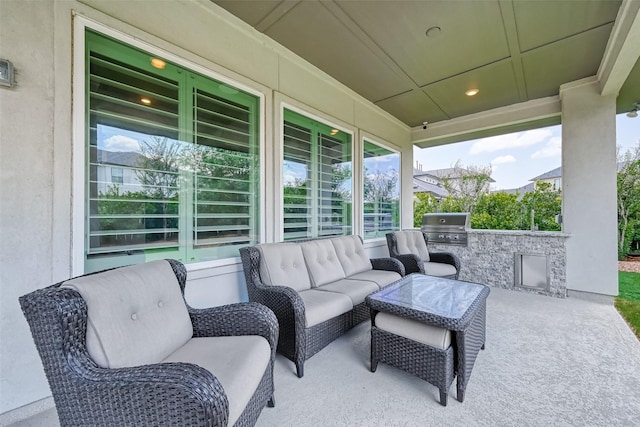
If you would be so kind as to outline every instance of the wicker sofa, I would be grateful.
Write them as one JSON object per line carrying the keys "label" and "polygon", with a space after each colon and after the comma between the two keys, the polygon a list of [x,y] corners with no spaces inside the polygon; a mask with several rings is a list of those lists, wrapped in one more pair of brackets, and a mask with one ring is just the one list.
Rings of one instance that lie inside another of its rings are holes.
{"label": "wicker sofa", "polygon": [[405,276],[401,261],[390,258],[369,259],[364,250],[362,239],[357,235],[291,242],[264,244],[240,249],[250,301],[260,302],[270,308],[278,318],[280,334],[277,351],[296,364],[297,374],[300,378],[304,375],[304,362],[349,329],[370,317],[370,313],[364,302],[365,296]]}
{"label": "wicker sofa", "polygon": [[86,275],[40,289],[19,298],[22,309],[27,319],[51,389],[61,426],[228,426],[253,426],[265,405],[274,406],[273,370],[278,333],[277,319],[269,309],[257,303],[242,303],[204,309],[193,309],[186,304],[183,296],[187,273],[184,266],[176,260],[163,260]]}

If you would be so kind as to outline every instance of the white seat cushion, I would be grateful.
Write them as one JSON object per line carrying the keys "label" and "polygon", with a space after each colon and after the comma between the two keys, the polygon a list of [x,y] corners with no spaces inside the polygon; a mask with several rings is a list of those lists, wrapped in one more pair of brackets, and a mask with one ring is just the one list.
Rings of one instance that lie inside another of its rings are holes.
{"label": "white seat cushion", "polygon": [[429,253],[425,242],[423,233],[418,230],[408,230],[404,231],[394,232],[397,242],[397,249],[399,254],[416,254],[422,261],[427,262],[430,260]]}
{"label": "white seat cushion", "polygon": [[308,328],[340,315],[351,310],[353,307],[351,300],[348,296],[337,293],[313,289],[299,292],[305,307],[305,316]]}
{"label": "white seat cushion", "polygon": [[337,256],[334,246],[329,239],[304,242],[300,244],[309,273],[313,287],[317,287],[329,283],[345,278],[345,274],[341,264]]}
{"label": "white seat cushion", "polygon": [[451,344],[451,333],[449,330],[425,324],[415,320],[406,318],[383,312],[378,312],[375,318],[375,325],[380,329],[439,349],[446,350]]}
{"label": "white seat cushion", "polygon": [[349,279],[359,280],[363,280],[374,282],[380,288],[385,286],[400,279],[401,275],[398,273],[393,271],[379,270],[372,270],[360,273],[350,276]]}
{"label": "white seat cushion", "polygon": [[229,404],[229,414],[228,425],[234,425],[244,410],[257,388],[264,374],[270,360],[271,352],[268,341],[260,336],[231,336],[229,337],[211,337],[193,338],[180,348],[166,358],[162,362],[178,362],[193,363],[206,369],[214,375],[220,382],[227,396]]}
{"label": "white seat cushion", "polygon": [[176,277],[168,261],[161,260],[112,270],[69,280],[63,286],[73,289],[80,293],[87,305],[87,350],[94,361],[101,367],[110,368],[129,367],[157,363],[182,346],[193,336],[193,327]]}
{"label": "white seat cushion", "polygon": [[302,250],[299,244],[291,243],[273,243],[257,245],[257,249],[261,252],[260,269],[261,280],[268,285],[280,285],[287,286],[297,291],[299,291],[311,288],[311,283]]}
{"label": "white seat cushion", "polygon": [[444,263],[428,262],[424,263],[425,274],[433,276],[437,276],[440,277],[454,275],[456,274],[456,270],[454,266],[449,264]]}
{"label": "white seat cushion", "polygon": [[372,270],[372,265],[370,259],[366,253],[360,237],[356,235],[351,235],[330,239],[336,251],[339,260],[345,273],[345,277],[348,277],[354,274]]}
{"label": "white seat cushion", "polygon": [[363,302],[366,296],[373,292],[379,291],[379,287],[374,282],[359,280],[341,279],[341,280],[327,284],[317,288],[317,290],[334,292],[348,296],[351,300],[354,306]]}

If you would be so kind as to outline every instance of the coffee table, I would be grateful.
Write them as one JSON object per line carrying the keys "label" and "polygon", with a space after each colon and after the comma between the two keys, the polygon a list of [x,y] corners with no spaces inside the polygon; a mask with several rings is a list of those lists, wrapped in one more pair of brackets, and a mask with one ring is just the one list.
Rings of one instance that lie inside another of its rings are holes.
{"label": "coffee table", "polygon": [[[372,328],[371,359],[371,371],[375,372],[378,362],[381,361],[406,371],[423,379],[438,387],[440,391],[440,403],[446,407],[448,391],[455,375],[457,375],[457,400],[463,403],[465,390],[478,353],[485,346],[486,300],[490,292],[489,286],[479,284],[418,274],[411,274],[366,297],[366,303],[371,309]],[[398,333],[391,333],[376,327],[375,318],[379,311],[403,318],[451,331],[451,345],[447,348],[438,348],[409,339]]]}

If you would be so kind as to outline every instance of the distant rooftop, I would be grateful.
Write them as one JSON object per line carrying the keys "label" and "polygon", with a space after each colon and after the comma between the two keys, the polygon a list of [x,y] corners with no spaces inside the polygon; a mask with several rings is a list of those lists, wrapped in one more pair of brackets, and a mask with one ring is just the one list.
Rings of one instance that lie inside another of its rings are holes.
{"label": "distant rooftop", "polygon": [[143,156],[136,152],[115,152],[98,149],[97,152],[97,161],[98,163],[122,166],[134,167],[138,165],[138,159]]}
{"label": "distant rooftop", "polygon": [[[535,182],[536,180],[540,180],[557,178],[561,178],[562,176],[562,168],[561,166],[546,172],[540,175],[530,179],[529,181]],[[623,166],[624,166],[625,162],[618,162],[617,165],[617,171],[619,172]]]}
{"label": "distant rooftop", "polygon": [[536,180],[540,180],[558,178],[562,177],[562,167],[558,167],[554,169],[544,173],[529,180],[535,182]]}
{"label": "distant rooftop", "polygon": [[440,186],[421,180],[420,178],[414,177],[413,182],[413,192],[418,193],[427,192],[439,198],[444,198],[448,195],[448,191],[444,188]]}

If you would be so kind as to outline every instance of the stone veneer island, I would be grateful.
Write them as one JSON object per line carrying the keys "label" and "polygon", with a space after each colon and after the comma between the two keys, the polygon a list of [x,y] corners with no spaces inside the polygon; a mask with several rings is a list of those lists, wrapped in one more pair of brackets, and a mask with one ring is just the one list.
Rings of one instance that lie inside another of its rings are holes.
{"label": "stone veneer island", "polygon": [[[468,246],[462,246],[433,243],[428,244],[429,250],[435,252],[445,251],[454,253],[460,258],[461,266],[459,280],[481,283],[496,287],[523,291],[563,298],[567,296],[566,281],[566,239],[571,236],[565,233],[557,232],[528,231],[492,230],[470,229],[468,233]],[[548,283],[546,287],[517,285],[515,279],[517,254],[546,257]]]}

